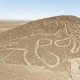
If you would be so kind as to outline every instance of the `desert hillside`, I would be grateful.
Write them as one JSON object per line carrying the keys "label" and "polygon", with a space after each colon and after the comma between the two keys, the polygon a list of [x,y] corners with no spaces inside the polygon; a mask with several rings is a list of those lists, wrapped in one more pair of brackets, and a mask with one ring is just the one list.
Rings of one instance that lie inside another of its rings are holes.
{"label": "desert hillside", "polygon": [[[3,75],[3,78],[6,74],[6,80],[7,80],[9,76],[8,73],[13,77],[15,78],[15,80],[26,80],[26,79],[31,80],[79,80],[80,78],[80,73],[79,75],[80,69],[79,70],[80,62],[80,18],[79,18],[75,16],[69,16],[63,15],[65,16],[59,16],[47,18],[41,19],[34,21],[32,21],[23,25],[21,25],[15,28],[2,33],[0,33],[0,61],[1,63],[0,74],[3,74],[0,76],[1,80]],[[23,66],[27,68],[27,70],[24,68],[21,67]],[[19,75],[20,75],[20,79],[19,79]],[[15,75],[17,78],[14,77]],[[3,80],[5,80],[4,77]],[[29,70],[28,68],[29,66]],[[5,72],[4,70],[5,68]],[[8,71],[9,69],[9,73]],[[5,64],[2,64],[3,63]],[[33,69],[35,70],[32,70]],[[13,71],[14,70],[16,71]],[[10,78],[11,80],[11,77]]]}

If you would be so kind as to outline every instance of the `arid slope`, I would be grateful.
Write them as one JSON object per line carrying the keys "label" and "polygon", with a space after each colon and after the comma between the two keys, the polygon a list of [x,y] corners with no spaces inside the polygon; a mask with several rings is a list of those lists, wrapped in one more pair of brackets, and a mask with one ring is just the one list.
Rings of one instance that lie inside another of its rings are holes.
{"label": "arid slope", "polygon": [[[69,16],[63,15],[65,16],[59,16],[48,18],[38,20],[34,21],[28,23],[17,27],[13,29],[7,31],[0,34],[0,62],[3,63],[3,61],[5,65],[1,64],[2,67],[0,68],[2,71],[1,72],[2,76],[0,76],[1,78],[5,76],[5,72],[7,74],[6,78],[6,80],[7,80],[9,75],[8,74],[7,75],[8,71],[6,68],[8,68],[10,72],[9,73],[12,77],[14,80],[51,80],[79,80],[80,78],[79,74],[80,68],[79,70],[80,57],[80,19],[77,17],[73,16]],[[29,67],[27,66],[31,67],[30,68],[33,72],[27,70],[22,68],[21,66]],[[13,77],[14,76],[18,77],[17,78],[14,79]],[[36,69],[32,70],[36,65]],[[21,76],[20,79],[19,79],[19,75]],[[75,68],[75,64],[77,65]],[[15,71],[16,69],[17,73]],[[3,80],[5,80],[4,77]],[[20,65],[20,68],[17,67],[19,67]],[[4,70],[5,68],[5,71],[2,70]],[[50,72],[45,72],[48,71]],[[35,72],[36,70],[36,74]],[[13,66],[15,67],[12,67]]]}

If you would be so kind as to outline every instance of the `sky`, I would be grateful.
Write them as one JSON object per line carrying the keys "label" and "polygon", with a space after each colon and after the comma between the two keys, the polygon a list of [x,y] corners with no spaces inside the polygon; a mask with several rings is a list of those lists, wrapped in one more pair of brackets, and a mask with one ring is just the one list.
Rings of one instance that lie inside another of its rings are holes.
{"label": "sky", "polygon": [[0,0],[0,20],[34,20],[43,18],[56,16],[63,15],[74,15],[80,17],[80,0]]}

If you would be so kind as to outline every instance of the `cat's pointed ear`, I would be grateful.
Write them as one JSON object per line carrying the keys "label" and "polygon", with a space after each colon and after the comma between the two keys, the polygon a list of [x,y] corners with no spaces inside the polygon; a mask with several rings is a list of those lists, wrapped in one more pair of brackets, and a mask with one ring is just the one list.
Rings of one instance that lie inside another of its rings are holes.
{"label": "cat's pointed ear", "polygon": [[61,47],[66,47],[70,45],[71,41],[71,39],[70,38],[66,38],[64,39],[56,40],[55,43],[56,46]]}

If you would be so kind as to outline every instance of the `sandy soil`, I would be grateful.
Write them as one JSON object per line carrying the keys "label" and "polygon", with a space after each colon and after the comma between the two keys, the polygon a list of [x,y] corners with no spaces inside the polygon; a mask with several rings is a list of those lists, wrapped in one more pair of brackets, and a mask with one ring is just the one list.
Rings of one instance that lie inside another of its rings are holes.
{"label": "sandy soil", "polygon": [[14,20],[5,20],[1,21],[0,19],[0,33],[14,28],[20,25],[22,25],[28,22],[29,21],[24,21],[20,20],[22,21]]}

